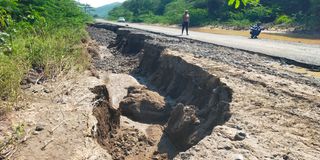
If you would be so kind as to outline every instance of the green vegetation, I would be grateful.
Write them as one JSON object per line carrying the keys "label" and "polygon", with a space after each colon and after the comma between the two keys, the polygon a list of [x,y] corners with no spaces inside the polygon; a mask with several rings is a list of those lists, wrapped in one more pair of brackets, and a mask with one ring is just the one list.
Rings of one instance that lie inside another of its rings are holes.
{"label": "green vegetation", "polygon": [[195,26],[199,26],[211,24],[220,24],[248,28],[249,25],[259,22],[263,23],[301,26],[305,29],[310,30],[320,30],[320,0],[293,0],[289,1],[285,0],[193,0],[127,0],[120,6],[109,12],[109,20],[115,20],[119,17],[125,17],[128,21],[135,22],[155,23],[172,24],[177,24],[181,23],[182,15],[187,8],[190,12],[191,20],[191,25]]}
{"label": "green vegetation", "polygon": [[118,2],[116,2],[114,3],[108,4],[97,8],[93,8],[91,12],[90,10],[90,14],[95,17],[99,17],[101,18],[108,17],[108,13],[113,9],[116,7],[120,6],[122,4]]}
{"label": "green vegetation", "polygon": [[18,95],[21,80],[31,68],[40,68],[44,70],[45,77],[50,78],[57,76],[59,73],[67,71],[73,68],[81,69],[87,65],[87,59],[83,52],[80,40],[86,36],[85,25],[90,19],[78,6],[76,2],[72,0],[22,0],[0,0],[0,116],[5,107],[1,107],[2,101],[10,101],[16,99]]}

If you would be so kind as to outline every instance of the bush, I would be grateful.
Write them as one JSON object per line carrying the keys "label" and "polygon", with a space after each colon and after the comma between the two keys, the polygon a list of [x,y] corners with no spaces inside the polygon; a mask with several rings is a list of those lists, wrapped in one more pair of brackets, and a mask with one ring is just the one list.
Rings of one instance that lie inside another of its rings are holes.
{"label": "bush", "polygon": [[[39,1],[41,0],[27,1],[16,1],[6,0],[0,2],[0,13],[5,14],[0,16],[0,31],[3,32],[0,36],[0,115],[9,106],[2,106],[4,100],[13,102],[17,97],[20,87],[20,83],[25,74],[33,67],[40,67],[44,69],[44,73],[47,78],[51,78],[56,76],[60,73],[69,71],[71,68],[82,69],[88,65],[88,58],[83,50],[81,43],[81,39],[87,36],[85,29],[85,25],[90,19],[77,5],[75,1],[71,0],[63,0],[59,1],[53,0]],[[11,6],[17,6],[13,11]]]}
{"label": "bush", "polygon": [[294,19],[286,15],[282,15],[280,16],[275,20],[275,24],[290,24],[294,22]]}
{"label": "bush", "polygon": [[191,26],[195,26],[204,25],[209,23],[208,12],[206,9],[201,9],[195,8],[197,9],[190,9],[190,24]]}
{"label": "bush", "polygon": [[142,21],[146,23],[154,24],[157,23],[166,23],[166,19],[163,17],[155,15],[151,12],[147,13],[149,14],[144,14],[139,16],[140,21]]}
{"label": "bush", "polygon": [[26,66],[28,66],[28,64],[20,63],[24,61],[21,61],[17,58],[12,59],[7,56],[0,54],[0,96],[1,100],[7,100],[14,99],[17,97],[19,88],[20,88],[20,82],[24,73],[25,73]]}
{"label": "bush", "polygon": [[256,21],[263,22],[272,22],[276,18],[276,14],[277,12],[271,8],[263,6],[264,5],[257,5],[255,6],[249,6],[249,8],[243,9],[243,12],[245,16],[245,19],[247,19],[253,22],[258,22]]}

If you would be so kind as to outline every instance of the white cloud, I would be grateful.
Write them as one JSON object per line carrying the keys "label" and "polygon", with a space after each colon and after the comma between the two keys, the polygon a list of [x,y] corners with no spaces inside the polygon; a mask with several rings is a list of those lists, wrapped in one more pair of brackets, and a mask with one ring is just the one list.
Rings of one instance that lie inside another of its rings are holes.
{"label": "white cloud", "polygon": [[98,7],[108,4],[115,2],[122,2],[125,0],[75,0],[84,4],[88,4],[92,6],[93,7]]}

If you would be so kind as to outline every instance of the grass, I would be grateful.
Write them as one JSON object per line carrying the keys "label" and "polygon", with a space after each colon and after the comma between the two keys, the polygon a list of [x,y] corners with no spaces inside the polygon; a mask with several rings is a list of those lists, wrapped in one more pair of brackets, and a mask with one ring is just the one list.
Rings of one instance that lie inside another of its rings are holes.
{"label": "grass", "polygon": [[72,28],[66,28],[66,27],[43,32],[41,34],[23,33],[19,33],[14,36],[12,44],[13,52],[8,55],[0,52],[0,116],[11,109],[6,105],[10,104],[2,101],[15,101],[19,95],[20,83],[27,72],[33,67],[39,67],[44,68],[44,75],[48,78],[53,78],[62,73],[65,73],[73,69],[81,71],[89,65],[89,60],[81,43],[81,39],[87,37],[87,34],[84,27]]}

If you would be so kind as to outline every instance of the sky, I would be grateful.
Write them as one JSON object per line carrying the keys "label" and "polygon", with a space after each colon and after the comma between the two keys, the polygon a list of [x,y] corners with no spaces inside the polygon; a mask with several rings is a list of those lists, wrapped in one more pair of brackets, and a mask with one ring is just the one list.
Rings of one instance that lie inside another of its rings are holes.
{"label": "sky", "polygon": [[95,8],[98,7],[108,4],[115,2],[122,2],[125,0],[75,0],[78,1],[84,4],[88,4]]}

